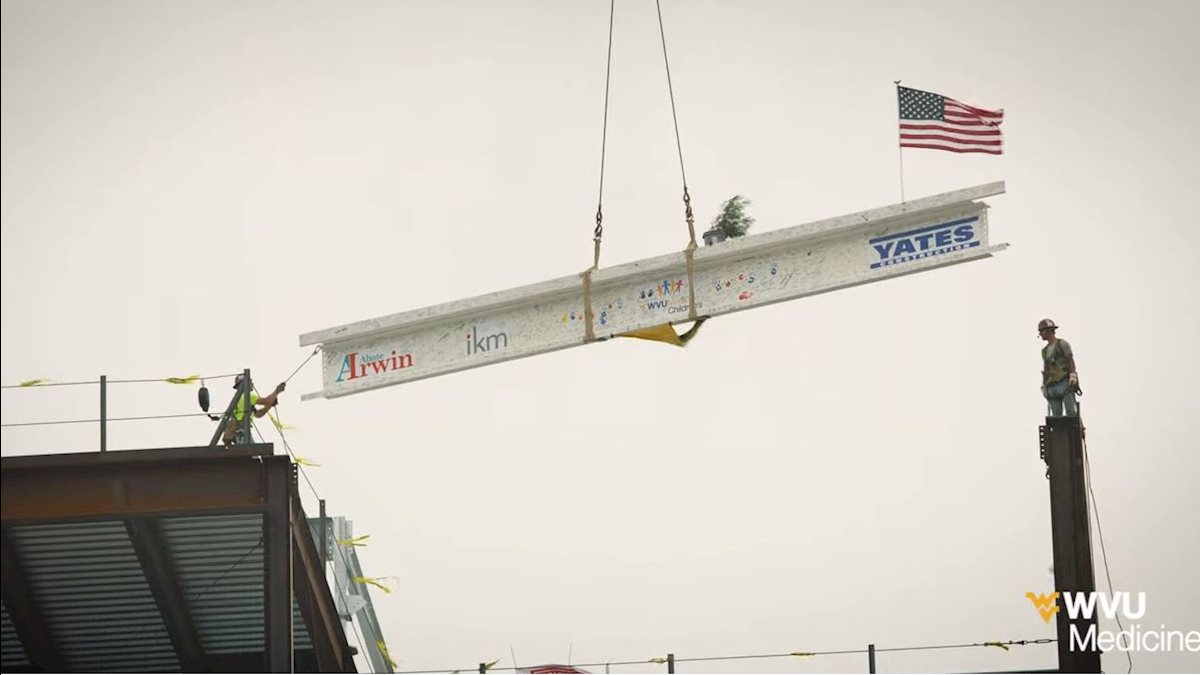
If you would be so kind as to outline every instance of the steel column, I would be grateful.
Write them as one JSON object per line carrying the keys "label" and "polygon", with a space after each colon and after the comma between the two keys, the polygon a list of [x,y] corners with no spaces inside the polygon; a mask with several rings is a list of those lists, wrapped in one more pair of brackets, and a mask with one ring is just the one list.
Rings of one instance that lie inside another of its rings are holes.
{"label": "steel column", "polygon": [[328,539],[327,541],[328,532],[326,508],[326,503],[324,499],[319,499],[319,510],[320,526],[319,524],[320,540],[319,557],[323,570],[326,563],[328,551]]}
{"label": "steel column", "polygon": [[319,672],[342,672],[354,670],[353,657],[345,636],[335,602],[326,580],[325,566],[321,561],[298,496],[293,496],[293,515],[295,523],[292,529],[293,555],[300,571],[295,580],[294,587],[297,600],[311,639]]}
{"label": "steel column", "polygon": [[1072,648],[1072,631],[1081,639],[1097,624],[1095,618],[1072,620],[1068,615],[1061,592],[1087,593],[1096,591],[1090,536],[1090,527],[1080,417],[1046,417],[1046,425],[1040,429],[1041,453],[1047,465],[1050,492],[1055,590],[1059,592],[1057,619],[1057,645],[1060,672],[1099,673],[1101,666],[1100,653],[1096,651],[1079,651]]}
{"label": "steel column", "polygon": [[103,452],[107,450],[107,398],[106,394],[107,388],[107,380],[106,375],[100,375],[100,451]]}
{"label": "steel column", "polygon": [[288,457],[272,457],[263,461],[266,487],[266,510],[264,517],[264,619],[267,672],[293,672],[292,555],[291,532],[292,498],[295,493],[295,470]]}
{"label": "steel column", "polygon": [[250,376],[250,371],[247,367],[243,372],[242,386],[243,406],[243,416],[238,429],[238,435],[235,439],[234,444],[249,444],[253,442],[252,433],[252,422],[254,409],[251,400],[250,395],[253,388]]}
{"label": "steel column", "polygon": [[208,445],[215,447],[220,440],[226,427],[231,423],[238,399],[242,396],[242,391],[240,388],[231,399]]}

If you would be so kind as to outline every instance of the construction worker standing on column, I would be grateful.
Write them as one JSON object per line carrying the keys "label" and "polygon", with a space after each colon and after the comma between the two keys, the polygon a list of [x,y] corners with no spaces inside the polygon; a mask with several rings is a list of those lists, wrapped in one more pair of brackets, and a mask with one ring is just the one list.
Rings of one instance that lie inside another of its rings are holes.
{"label": "construction worker standing on column", "polygon": [[1048,343],[1041,350],[1043,362],[1043,381],[1041,389],[1050,406],[1051,416],[1058,417],[1065,416],[1077,416],[1076,394],[1079,388],[1075,362],[1071,346],[1066,340],[1058,339],[1056,335],[1057,325],[1050,319],[1043,319],[1037,325],[1039,337]]}
{"label": "construction worker standing on column", "polygon": [[[233,416],[225,428],[222,439],[227,446],[238,440],[239,431],[245,430],[241,442],[250,443],[250,423],[244,422],[245,414],[245,398],[241,391],[242,380],[243,376],[239,374],[235,379],[234,388],[239,390]],[[286,389],[286,383],[280,383],[271,394],[261,398],[254,392],[252,382],[246,384],[250,390],[249,398],[253,416],[259,418],[265,416],[278,402],[278,396]]]}

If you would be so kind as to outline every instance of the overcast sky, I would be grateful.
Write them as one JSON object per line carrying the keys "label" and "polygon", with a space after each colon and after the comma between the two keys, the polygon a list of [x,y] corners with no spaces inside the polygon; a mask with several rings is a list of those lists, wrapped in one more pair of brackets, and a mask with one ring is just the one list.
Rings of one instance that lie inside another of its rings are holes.
{"label": "overcast sky", "polygon": [[[1200,182],[1200,4],[1193,2],[666,2],[663,8],[687,177],[701,227],[733,193],[749,196],[757,233],[899,202],[895,80],[1006,113],[1003,157],[905,150],[905,188],[910,199],[1004,179],[1008,194],[989,199],[991,238],[1012,248],[993,258],[716,319],[685,350],[636,340],[607,342],[328,401],[298,402],[321,387],[318,358],[292,380],[278,411],[328,508],[372,538],[359,552],[367,575],[386,578],[395,591],[373,600],[399,670],[466,668],[483,661],[595,662],[927,645],[1054,637],[1023,594],[1053,590],[1048,491],[1036,437],[1043,414],[1036,321],[1050,316],[1076,350],[1095,486],[1114,589],[1148,593],[1143,628],[1200,629],[1197,375],[1197,229],[1191,200]],[[285,378],[307,357],[300,333],[572,274],[590,266],[599,161],[609,9],[608,2],[87,2],[3,1],[2,381],[150,378],[253,370],[260,389]],[[616,2],[602,266],[679,251],[686,243],[679,170],[653,1]],[[881,654],[881,671],[1054,668],[1054,646]],[[96,387],[3,390],[3,423],[96,417]],[[195,418],[111,425],[110,448],[204,445],[212,423]],[[3,455],[97,450],[96,425],[3,428]],[[111,416],[196,412],[195,387],[113,385]],[[866,671],[865,655],[680,664],[680,672]],[[1196,654],[1134,653],[1137,671],[1195,670]],[[213,380],[214,399],[224,402],[230,381]],[[1107,655],[1105,670],[1124,672],[1124,658]]]}

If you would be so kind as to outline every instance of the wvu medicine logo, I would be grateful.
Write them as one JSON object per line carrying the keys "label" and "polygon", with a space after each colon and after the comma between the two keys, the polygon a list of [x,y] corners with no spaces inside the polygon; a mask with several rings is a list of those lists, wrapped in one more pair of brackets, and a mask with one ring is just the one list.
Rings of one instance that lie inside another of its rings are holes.
{"label": "wvu medicine logo", "polygon": [[1105,593],[1097,592],[1056,591],[1048,594],[1025,593],[1025,597],[1030,600],[1043,620],[1048,623],[1064,609],[1069,624],[1067,642],[1069,651],[1184,651],[1200,654],[1200,630],[1172,630],[1161,624],[1158,628],[1145,628],[1136,622],[1119,631],[1100,630],[1098,620],[1102,617],[1112,621],[1121,617],[1134,622],[1145,617],[1147,609],[1146,593],[1118,591]]}
{"label": "wvu medicine logo", "polygon": [[1059,592],[1056,591],[1050,594],[1036,594],[1032,592],[1027,592],[1026,596],[1034,605],[1044,622],[1049,623],[1051,620],[1060,609],[1056,602],[1059,597]]}

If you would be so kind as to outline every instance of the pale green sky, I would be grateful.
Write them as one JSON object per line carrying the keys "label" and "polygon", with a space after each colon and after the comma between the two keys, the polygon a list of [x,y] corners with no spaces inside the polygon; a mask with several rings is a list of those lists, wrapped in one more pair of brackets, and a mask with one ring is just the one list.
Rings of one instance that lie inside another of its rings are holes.
{"label": "pale green sky", "polygon": [[[1200,630],[1200,588],[1195,580],[1200,428],[1195,413],[1199,235],[1189,200],[1199,182],[1200,4],[1192,2],[663,2],[688,180],[701,224],[733,193],[750,196],[760,232],[898,202],[894,80],[1006,113],[1004,157],[905,151],[909,198],[1005,179],[1009,193],[991,200],[991,238],[1012,248],[992,259],[715,319],[685,351],[643,342],[604,343],[330,401],[298,402],[321,385],[315,362],[292,382],[279,409],[296,453],[322,465],[308,473],[334,513],[350,517],[372,544],[358,552],[369,575],[395,577],[393,594],[375,594],[377,612],[400,670],[464,668],[489,660],[575,662],[807,651],[1053,637],[1023,594],[1052,589],[1048,491],[1037,449],[1039,362],[1035,322],[1052,316],[1077,353],[1096,489],[1115,589],[1148,593],[1145,627]],[[609,7],[608,2],[4,2],[2,121],[3,383],[254,371],[257,382],[278,382],[309,354],[296,345],[299,333],[572,274],[591,264]],[[605,200],[604,265],[678,251],[685,245],[679,174],[653,2],[616,2]],[[1009,670],[1054,667],[1054,647],[887,654],[881,670]],[[94,388],[3,390],[4,423],[95,416]],[[92,425],[3,429],[4,455],[96,450]],[[205,444],[211,423],[193,419],[111,426],[112,448]],[[111,391],[110,415],[194,412],[194,389],[145,384]],[[688,672],[865,671],[865,658],[688,663]],[[1196,655],[1135,653],[1137,671],[1194,670]],[[1124,658],[1106,656],[1106,671],[1124,672]]]}

